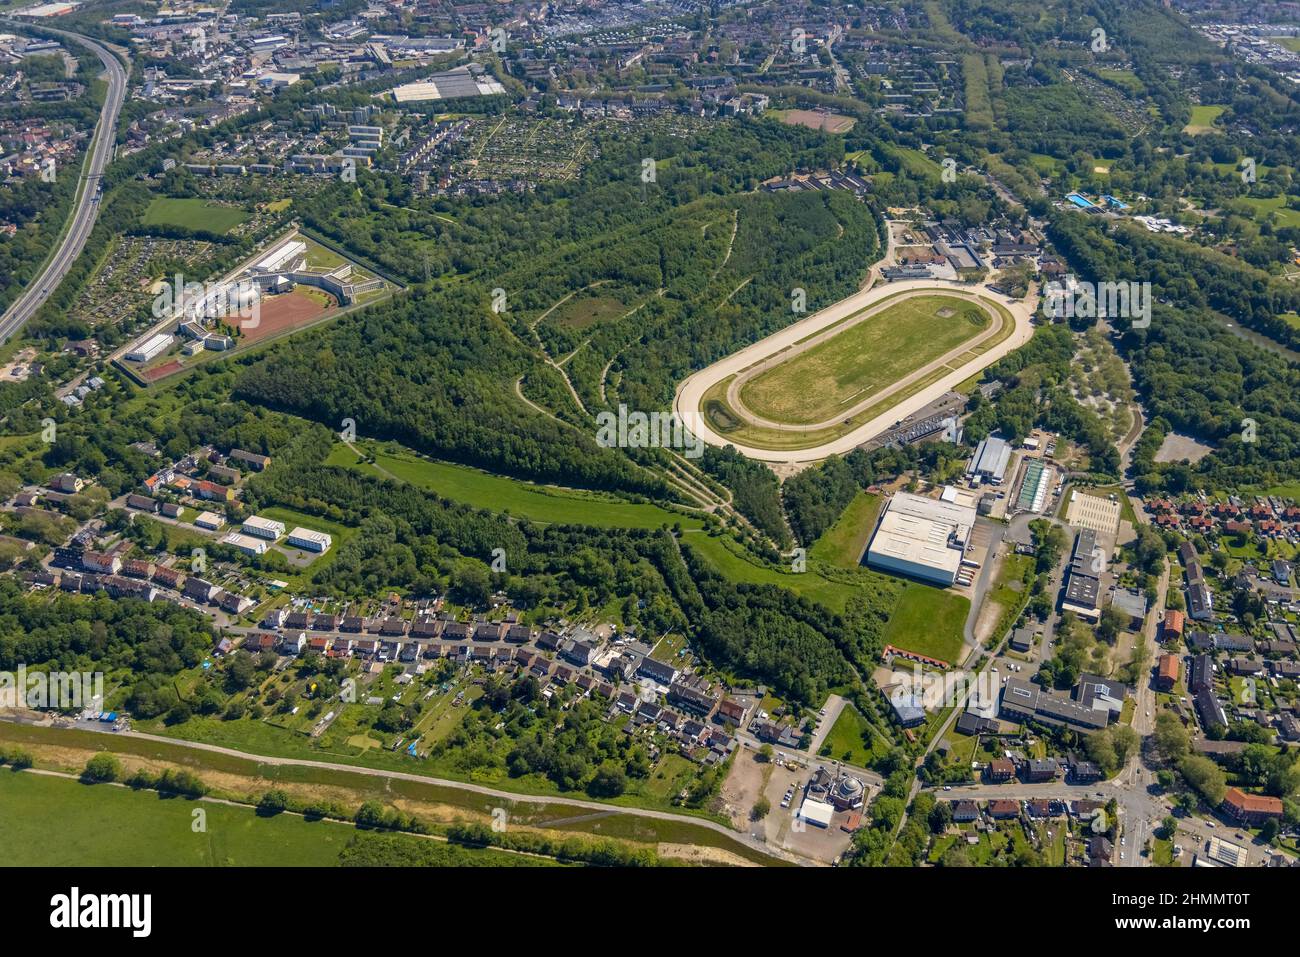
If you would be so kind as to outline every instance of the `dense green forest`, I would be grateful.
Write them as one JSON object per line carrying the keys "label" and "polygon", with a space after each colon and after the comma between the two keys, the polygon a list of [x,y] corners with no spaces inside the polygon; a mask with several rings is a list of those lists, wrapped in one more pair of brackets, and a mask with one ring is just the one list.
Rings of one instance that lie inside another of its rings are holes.
{"label": "dense green forest", "polygon": [[143,718],[159,713],[164,706],[155,704],[158,689],[168,684],[169,678],[182,670],[196,666],[210,651],[215,637],[208,620],[198,612],[169,603],[111,599],[104,595],[89,599],[61,595],[51,601],[43,594],[25,595],[15,578],[0,578],[0,671],[14,672],[20,664],[63,672],[105,672],[115,680],[121,676],[131,685],[131,710]]}
{"label": "dense green forest", "polygon": [[[437,456],[534,479],[664,497],[674,494],[649,466],[663,454],[642,450],[630,455],[596,446],[593,416],[598,409],[667,410],[676,383],[688,373],[796,319],[790,308],[792,289],[805,289],[811,310],[851,292],[879,252],[878,224],[871,208],[845,192],[783,196],[744,192],[768,175],[835,165],[843,142],[809,131],[765,122],[721,125],[689,141],[668,138],[612,142],[579,183],[540,188],[536,193],[484,202],[416,199],[394,178],[368,176],[355,190],[342,184],[325,191],[303,211],[308,223],[417,284],[409,295],[340,320],[322,335],[287,342],[247,369],[236,396],[337,426],[351,418],[362,435],[394,439]],[[787,541],[772,482],[715,455],[705,465],[724,481],[737,481],[737,508],[779,544]],[[567,325],[548,317],[567,298],[598,294],[619,304],[619,314]],[[642,156],[657,158],[657,181],[643,189],[639,174]]]}
{"label": "dense green forest", "polygon": [[[1226,316],[1267,331],[1272,313],[1294,302],[1294,294],[1280,291],[1240,264],[1210,263],[1187,245],[1151,239],[1128,228],[1107,229],[1095,220],[1065,215],[1054,222],[1052,234],[1081,276],[1152,282],[1157,302],[1149,328],[1127,330],[1118,344],[1132,371],[1135,385],[1153,421],[1135,450],[1135,466],[1142,490],[1273,485],[1300,475],[1300,368],[1276,352],[1240,338],[1227,327]],[[1215,445],[1215,452],[1191,467],[1178,463],[1159,465],[1152,459],[1164,433],[1172,429],[1189,433]],[[1256,441],[1242,441],[1245,419],[1254,420]]]}

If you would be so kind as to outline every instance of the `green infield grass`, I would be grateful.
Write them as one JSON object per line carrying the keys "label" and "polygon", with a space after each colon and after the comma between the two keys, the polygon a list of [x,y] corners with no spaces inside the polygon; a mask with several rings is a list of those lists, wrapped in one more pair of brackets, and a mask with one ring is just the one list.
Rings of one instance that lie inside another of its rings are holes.
{"label": "green infield grass", "polygon": [[762,418],[793,424],[819,424],[868,398],[980,334],[990,326],[989,316],[981,307],[955,296],[916,296],[894,302],[804,352],[757,375],[741,387],[740,398],[746,408]]}

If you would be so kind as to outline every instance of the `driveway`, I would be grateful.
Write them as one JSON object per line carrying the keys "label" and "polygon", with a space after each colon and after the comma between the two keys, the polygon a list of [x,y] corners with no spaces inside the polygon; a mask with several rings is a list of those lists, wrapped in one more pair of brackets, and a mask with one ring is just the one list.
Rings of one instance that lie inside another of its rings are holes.
{"label": "driveway", "polygon": [[810,746],[808,750],[808,755],[817,755],[825,739],[846,705],[846,700],[838,694],[830,694],[824,707],[825,715],[820,717],[812,735]]}

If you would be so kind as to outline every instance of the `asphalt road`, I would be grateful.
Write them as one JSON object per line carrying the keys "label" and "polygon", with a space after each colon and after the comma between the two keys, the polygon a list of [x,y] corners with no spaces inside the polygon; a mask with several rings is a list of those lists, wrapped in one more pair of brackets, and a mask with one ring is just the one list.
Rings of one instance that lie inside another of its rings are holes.
{"label": "asphalt road", "polygon": [[117,121],[125,96],[127,73],[120,59],[102,45],[81,35],[59,30],[49,30],[55,34],[76,41],[93,51],[104,65],[108,80],[108,89],[100,119],[96,127],[70,223],[59,247],[50,258],[42,271],[0,319],[0,344],[6,342],[31,319],[57,287],[82,251],[94,225],[99,209],[99,180],[112,157]]}
{"label": "asphalt road", "polygon": [[1023,784],[1016,782],[1000,785],[980,785],[956,786],[950,791],[930,789],[937,799],[952,801],[962,799],[984,801],[1000,798],[1022,801],[1032,799],[1057,799],[1068,801],[1081,799],[1116,800],[1120,814],[1119,826],[1123,843],[1117,841],[1115,865],[1125,867],[1149,866],[1150,861],[1139,853],[1170,808],[1163,797],[1134,781],[1123,781],[1118,778],[1089,785],[1069,785],[1059,781],[1036,784]]}

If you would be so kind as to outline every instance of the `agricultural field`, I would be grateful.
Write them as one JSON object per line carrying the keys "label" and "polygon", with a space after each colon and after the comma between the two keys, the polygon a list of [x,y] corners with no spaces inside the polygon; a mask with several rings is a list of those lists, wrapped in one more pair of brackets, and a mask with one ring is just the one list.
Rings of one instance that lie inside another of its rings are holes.
{"label": "agricultural field", "polygon": [[823,423],[899,381],[988,330],[991,320],[984,310],[966,300],[952,296],[914,296],[873,311],[868,316],[796,356],[759,374],[740,387],[740,398],[746,408],[762,418],[798,425]]}
{"label": "agricultural field", "polygon": [[145,227],[176,227],[191,230],[222,234],[227,233],[250,218],[249,214],[240,208],[197,198],[156,197],[150,203],[141,218],[141,225]]}

